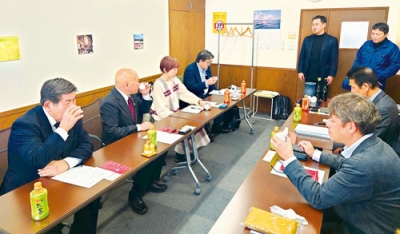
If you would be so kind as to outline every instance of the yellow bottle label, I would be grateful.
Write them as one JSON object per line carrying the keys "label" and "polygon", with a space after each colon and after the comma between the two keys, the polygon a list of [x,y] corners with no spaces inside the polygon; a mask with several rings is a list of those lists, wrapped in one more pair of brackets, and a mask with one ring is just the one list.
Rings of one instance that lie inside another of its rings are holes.
{"label": "yellow bottle label", "polygon": [[35,220],[41,220],[45,218],[49,215],[49,209],[47,197],[47,190],[43,188],[38,190],[33,190],[30,195],[31,207],[31,211],[32,219]]}

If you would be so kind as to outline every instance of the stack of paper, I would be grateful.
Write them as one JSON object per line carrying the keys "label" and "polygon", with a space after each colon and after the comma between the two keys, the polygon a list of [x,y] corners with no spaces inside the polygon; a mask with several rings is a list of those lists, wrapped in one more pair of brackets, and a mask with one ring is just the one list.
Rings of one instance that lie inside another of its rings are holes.
{"label": "stack of paper", "polygon": [[298,135],[303,135],[321,138],[328,139],[330,139],[328,129],[329,128],[316,126],[302,124],[298,124],[295,129],[295,133],[300,134]]}
{"label": "stack of paper", "polygon": [[200,106],[190,105],[181,110],[182,112],[193,113],[200,113],[204,108]]}

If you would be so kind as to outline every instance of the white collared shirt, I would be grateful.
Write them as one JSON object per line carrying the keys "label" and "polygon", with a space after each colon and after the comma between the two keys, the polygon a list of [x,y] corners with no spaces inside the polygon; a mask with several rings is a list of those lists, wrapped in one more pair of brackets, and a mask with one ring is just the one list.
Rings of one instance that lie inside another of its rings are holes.
{"label": "white collared shirt", "polygon": [[[48,112],[46,111],[44,107],[42,107],[45,114],[52,128],[53,132],[54,132],[60,135],[61,138],[65,141],[66,141],[69,135],[68,134],[65,129],[60,128],[60,127],[56,129],[54,126],[57,122],[54,118],[50,116]],[[76,158],[72,157],[67,157],[63,159],[63,160],[67,162],[69,166],[69,168],[72,168],[81,163],[81,159]]]}
{"label": "white collared shirt", "polygon": [[206,88],[204,90],[203,94],[206,95],[208,91],[209,87],[206,81],[207,81],[206,78],[206,70],[202,69],[197,62],[197,65],[200,75],[202,82],[204,82],[206,86]]}

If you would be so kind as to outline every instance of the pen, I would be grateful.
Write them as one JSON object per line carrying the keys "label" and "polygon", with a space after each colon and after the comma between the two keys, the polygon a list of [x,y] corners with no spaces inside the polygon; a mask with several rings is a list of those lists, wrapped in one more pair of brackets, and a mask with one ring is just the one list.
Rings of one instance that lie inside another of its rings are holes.
{"label": "pen", "polygon": [[177,129],[174,129],[169,132],[170,134],[175,132]]}

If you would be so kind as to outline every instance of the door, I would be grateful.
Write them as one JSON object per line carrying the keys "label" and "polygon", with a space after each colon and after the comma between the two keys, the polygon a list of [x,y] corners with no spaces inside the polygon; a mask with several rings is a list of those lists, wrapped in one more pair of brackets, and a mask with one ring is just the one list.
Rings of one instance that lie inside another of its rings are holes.
{"label": "door", "polygon": [[[340,45],[340,35],[342,22],[361,21],[369,21],[369,26],[368,35],[366,40],[370,40],[371,28],[375,23],[382,22],[387,22],[388,7],[376,7],[372,8],[355,8],[333,9],[324,9],[302,10],[301,14],[300,33],[299,37],[300,39],[298,55],[299,54],[304,37],[312,34],[311,23],[312,18],[318,14],[327,17],[327,23],[326,32],[331,35],[337,38]],[[347,92],[340,87],[346,75],[348,71],[352,66],[356,56],[358,49],[343,49],[339,48],[339,56],[338,71],[333,83],[329,88],[329,97],[332,97],[338,94]],[[304,83],[297,79],[297,97],[301,97],[304,89]]]}

